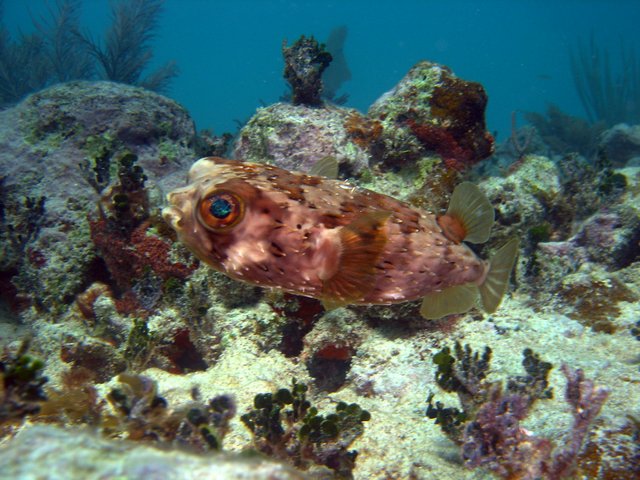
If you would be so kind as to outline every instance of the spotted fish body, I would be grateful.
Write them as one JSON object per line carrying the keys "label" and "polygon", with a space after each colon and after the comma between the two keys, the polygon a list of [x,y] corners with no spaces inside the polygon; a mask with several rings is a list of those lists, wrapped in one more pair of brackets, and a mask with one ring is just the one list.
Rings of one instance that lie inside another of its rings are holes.
{"label": "spotted fish body", "polygon": [[[176,231],[179,239],[205,263],[235,279],[319,299],[329,306],[348,304],[388,304],[424,298],[422,314],[431,318],[458,311],[467,311],[475,302],[479,290],[484,302],[486,295],[492,298],[490,307],[495,307],[504,292],[515,254],[513,244],[508,253],[509,260],[500,262],[501,275],[499,279],[487,282],[491,270],[490,263],[479,258],[463,243],[465,226],[460,223],[464,213],[456,213],[440,218],[387,196],[363,189],[341,181],[284,170],[270,165],[239,162],[215,157],[199,159],[190,169],[188,185],[168,194],[169,206],[163,212],[164,217]],[[483,221],[481,237],[488,237],[487,221]],[[487,216],[485,204],[474,214]],[[498,291],[482,294],[483,285]],[[439,297],[446,291],[444,303]]]}

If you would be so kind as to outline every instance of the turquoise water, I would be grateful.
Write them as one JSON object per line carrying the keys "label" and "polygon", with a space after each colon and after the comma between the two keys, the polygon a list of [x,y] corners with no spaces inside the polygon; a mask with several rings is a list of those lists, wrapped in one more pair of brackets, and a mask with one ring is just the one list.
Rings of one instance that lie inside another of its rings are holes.
{"label": "turquoise water", "polygon": [[[344,51],[353,77],[340,91],[349,94],[348,106],[364,110],[384,92],[393,87],[412,65],[424,58],[447,65],[460,77],[482,83],[490,97],[487,113],[488,130],[498,133],[498,140],[504,140],[509,133],[511,112],[515,110],[543,112],[550,102],[572,115],[585,115],[574,88],[569,65],[569,50],[593,34],[600,45],[609,49],[613,63],[618,63],[620,44],[640,50],[637,26],[640,19],[640,1],[447,1],[246,1],[166,0],[154,43],[156,64],[175,59],[180,70],[167,93],[187,107],[200,129],[209,128],[218,133],[237,130],[237,121],[246,121],[260,105],[274,103],[287,89],[282,74],[281,44],[285,38],[291,43],[304,33],[324,41],[335,26],[345,25],[349,29]],[[5,0],[4,23],[15,31],[30,31],[30,16],[36,17],[46,11],[44,0]],[[105,0],[84,0],[82,24],[98,37],[109,24],[109,2]]]}

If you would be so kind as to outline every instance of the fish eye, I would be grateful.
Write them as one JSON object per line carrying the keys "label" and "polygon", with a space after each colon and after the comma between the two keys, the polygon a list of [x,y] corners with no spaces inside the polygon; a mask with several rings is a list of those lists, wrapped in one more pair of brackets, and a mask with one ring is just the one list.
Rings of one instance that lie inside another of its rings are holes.
{"label": "fish eye", "polygon": [[241,220],[244,214],[244,202],[236,195],[227,191],[217,190],[210,193],[200,201],[198,209],[199,217],[204,226],[209,229],[215,231],[222,231],[234,226]]}

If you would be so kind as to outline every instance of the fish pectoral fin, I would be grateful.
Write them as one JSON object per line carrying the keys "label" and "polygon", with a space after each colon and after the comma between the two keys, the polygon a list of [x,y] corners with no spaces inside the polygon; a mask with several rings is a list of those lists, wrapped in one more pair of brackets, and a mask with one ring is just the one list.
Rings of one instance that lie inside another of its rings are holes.
{"label": "fish pectoral fin", "polygon": [[490,260],[489,271],[484,281],[479,287],[482,305],[484,310],[490,314],[496,311],[508,287],[509,279],[519,251],[519,238],[513,238],[499,249]]}
{"label": "fish pectoral fin", "polygon": [[459,243],[463,240],[472,243],[483,243],[488,240],[495,218],[494,209],[485,195],[475,184],[468,182],[463,182],[456,187],[452,195],[447,212],[437,220],[445,236],[452,241]]}
{"label": "fish pectoral fin", "polygon": [[326,156],[319,160],[311,167],[309,171],[309,175],[325,177],[331,179],[337,179],[338,177],[339,164],[336,158],[332,156]]}
{"label": "fish pectoral fin", "polygon": [[391,213],[384,211],[374,211],[358,218],[348,225],[341,228],[339,233],[340,247],[340,255],[338,261],[338,266],[335,274],[323,281],[322,295],[323,303],[327,304],[332,303],[340,306],[359,301],[372,289],[375,284],[376,271],[375,266],[387,241],[387,231],[385,224]]}
{"label": "fish pectoral fin", "polygon": [[426,295],[423,300],[420,310],[421,315],[427,319],[437,319],[452,314],[464,313],[471,309],[476,303],[478,296],[478,286],[471,284],[459,285],[446,288],[438,292],[433,292]]}
{"label": "fish pectoral fin", "polygon": [[347,302],[343,302],[330,299],[321,299],[321,303],[325,311],[329,312],[339,308],[343,307],[349,303]]}

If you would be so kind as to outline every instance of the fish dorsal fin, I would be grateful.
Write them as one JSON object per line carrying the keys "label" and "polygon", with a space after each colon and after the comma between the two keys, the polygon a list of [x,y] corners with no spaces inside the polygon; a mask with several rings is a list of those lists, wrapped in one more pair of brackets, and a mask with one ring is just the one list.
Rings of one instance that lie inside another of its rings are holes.
{"label": "fish dorsal fin", "polygon": [[424,298],[420,310],[421,315],[427,319],[437,319],[447,315],[466,312],[474,306],[478,297],[478,287],[474,285],[458,285],[443,289],[442,291],[429,293]]}
{"label": "fish dorsal fin", "polygon": [[446,214],[436,219],[446,237],[457,243],[464,241],[472,243],[483,243],[488,240],[495,217],[494,210],[490,202],[477,186],[469,182],[463,182],[455,188]]}
{"label": "fish dorsal fin", "polygon": [[332,156],[326,156],[319,160],[311,167],[309,171],[309,175],[325,177],[331,179],[338,179],[338,162],[336,158]]}
{"label": "fish dorsal fin", "polygon": [[484,282],[479,287],[482,304],[485,311],[492,314],[498,307],[507,289],[510,277],[519,249],[519,239],[513,238],[500,248],[493,256],[490,261],[489,271]]}
{"label": "fish dorsal fin", "polygon": [[377,211],[359,217],[351,223],[341,228],[339,234],[341,250],[338,269],[333,276],[324,281],[321,300],[324,304],[333,308],[359,301],[372,289],[375,283],[376,264],[387,241],[387,233],[385,224],[391,212]]}

